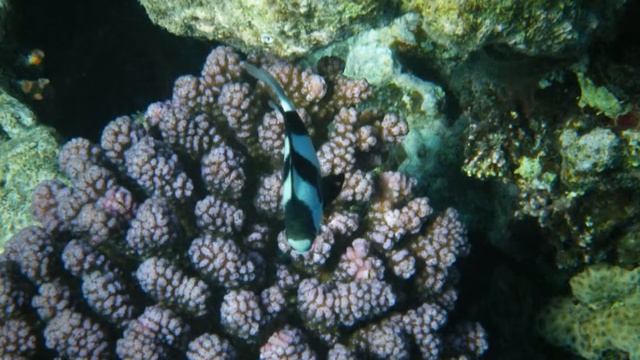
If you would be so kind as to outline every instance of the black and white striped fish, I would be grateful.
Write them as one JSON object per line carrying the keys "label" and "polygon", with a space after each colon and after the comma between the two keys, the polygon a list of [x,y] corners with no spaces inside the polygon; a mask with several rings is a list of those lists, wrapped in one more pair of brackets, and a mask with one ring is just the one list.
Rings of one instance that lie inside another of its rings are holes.
{"label": "black and white striped fish", "polygon": [[308,132],[296,110],[295,106],[287,96],[277,80],[265,71],[245,62],[242,67],[252,76],[266,84],[275,94],[278,100],[280,109],[283,115],[285,124],[284,158],[283,179],[282,204],[284,212],[285,231],[288,243],[295,251],[303,253],[310,249],[314,239],[321,229],[325,199],[324,194],[329,188],[336,196],[340,186],[335,179],[323,181],[320,170],[320,166],[315,150]]}

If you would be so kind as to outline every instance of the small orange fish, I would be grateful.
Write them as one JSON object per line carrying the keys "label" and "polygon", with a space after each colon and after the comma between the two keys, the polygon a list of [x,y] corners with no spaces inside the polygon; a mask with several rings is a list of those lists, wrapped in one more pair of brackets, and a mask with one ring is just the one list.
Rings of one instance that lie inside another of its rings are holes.
{"label": "small orange fish", "polygon": [[19,80],[17,83],[21,91],[26,95],[31,96],[31,98],[35,100],[40,101],[44,99],[44,93],[47,88],[50,84],[50,80],[45,78],[40,78],[36,80]]}
{"label": "small orange fish", "polygon": [[32,66],[36,67],[41,65],[43,63],[45,55],[44,51],[43,51],[39,49],[32,49],[28,54],[24,55],[23,61],[25,66]]}

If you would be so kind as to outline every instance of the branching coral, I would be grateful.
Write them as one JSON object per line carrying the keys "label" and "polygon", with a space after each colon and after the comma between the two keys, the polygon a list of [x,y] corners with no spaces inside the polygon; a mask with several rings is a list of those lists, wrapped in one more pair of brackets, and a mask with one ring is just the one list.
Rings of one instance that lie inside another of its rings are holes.
{"label": "branching coral", "polygon": [[[218,47],[210,54],[200,77],[186,76],[177,79],[172,99],[150,105],[140,120],[118,117],[104,129],[100,147],[84,139],[72,139],[60,152],[59,166],[71,179],[71,185],[45,181],[34,193],[33,210],[42,225],[25,228],[8,244],[0,279],[0,342],[5,356],[57,353],[62,358],[84,359],[117,357],[131,359],[260,357],[264,359],[323,358],[327,353],[335,359],[362,356],[405,358],[419,352],[424,358],[477,357],[486,349],[483,330],[475,323],[470,331],[456,332],[446,321],[455,301],[455,276],[451,275],[455,261],[469,251],[465,230],[453,208],[434,218],[428,199],[416,195],[414,180],[396,171],[387,154],[407,132],[407,124],[396,115],[354,108],[372,92],[366,82],[347,79],[338,73],[321,75],[283,62],[261,59],[264,68],[280,80],[291,98],[297,102],[316,143],[325,173],[346,175],[341,194],[327,209],[326,223],[307,254],[294,253],[284,240],[280,206],[281,118],[266,106],[270,94],[240,71],[240,57],[228,47]],[[334,71],[340,70],[339,61],[332,61]]]}

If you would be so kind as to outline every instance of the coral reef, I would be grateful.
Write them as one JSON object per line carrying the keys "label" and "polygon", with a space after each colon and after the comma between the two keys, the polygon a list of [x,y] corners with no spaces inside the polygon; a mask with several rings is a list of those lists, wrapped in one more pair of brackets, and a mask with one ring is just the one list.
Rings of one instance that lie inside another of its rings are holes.
{"label": "coral reef", "polygon": [[408,122],[410,131],[403,142],[406,158],[402,166],[402,170],[422,180],[421,185],[429,187],[429,193],[436,195],[445,191],[436,184],[442,184],[449,167],[455,167],[450,149],[456,147],[458,129],[451,128],[443,110],[445,106],[445,94],[444,89],[433,82],[422,79],[406,69],[399,49],[407,49],[420,47],[419,40],[415,33],[419,31],[420,16],[410,13],[396,19],[387,26],[365,31],[342,42],[335,43],[308,56],[307,62],[314,63],[323,56],[337,56],[345,59],[344,75],[351,77],[365,79],[378,88],[376,92],[367,102],[385,108],[393,109]]}
{"label": "coral reef", "polygon": [[32,208],[41,225],[26,227],[12,238],[0,262],[1,356],[21,357],[49,355],[75,359],[119,357],[129,359],[198,358],[325,358],[388,357],[402,359],[418,356],[428,359],[479,357],[487,348],[486,333],[478,323],[448,321],[458,296],[456,261],[470,252],[466,231],[457,211],[450,208],[438,214],[417,190],[416,180],[399,172],[394,154],[409,128],[400,116],[356,107],[373,92],[367,82],[342,76],[343,64],[336,58],[320,61],[317,73],[281,61],[254,57],[248,59],[272,73],[297,105],[317,147],[322,169],[328,175],[344,174],[345,181],[338,199],[328,207],[325,225],[308,253],[293,252],[285,239],[280,209],[282,116],[268,107],[269,92],[242,72],[240,57],[229,47],[218,47],[208,56],[200,76],[187,75],[176,79],[172,99],[151,104],[139,119],[123,116],[112,121],[103,130],[100,146],[79,137],[62,146],[57,165],[70,179],[70,185],[56,180],[43,181],[34,192]]}
{"label": "coral reef", "polygon": [[[470,123],[466,135],[464,171],[470,176],[482,179],[497,179],[509,186],[514,185],[518,188],[516,217],[532,216],[542,226],[556,250],[558,266],[569,269],[610,259],[619,264],[637,264],[637,252],[627,240],[624,252],[618,248],[637,223],[639,191],[636,156],[638,129],[634,122],[624,124],[622,117],[633,118],[633,104],[624,95],[619,99],[612,99],[612,92],[587,80],[586,66],[580,63],[567,66],[549,66],[536,61],[523,59],[515,63],[500,62],[485,54],[475,56],[474,63],[460,70],[456,88],[476,88],[472,91],[459,90],[465,103],[484,95],[483,100],[474,102],[463,115]],[[531,67],[530,78],[511,78],[516,74],[518,63]],[[492,63],[497,70],[492,74],[483,71]],[[618,87],[610,86],[620,93]]]}
{"label": "coral reef", "polygon": [[374,0],[349,1],[333,0],[318,2],[300,2],[292,3],[285,1],[194,1],[190,0],[168,1],[143,0],[139,1],[145,8],[150,19],[155,23],[175,34],[219,41],[232,45],[247,52],[267,50],[271,53],[283,57],[301,56],[313,49],[357,32],[381,20],[384,16],[383,7],[388,1]]}
{"label": "coral reef", "polygon": [[573,297],[555,298],[545,311],[541,313],[539,328],[541,335],[554,344],[568,348],[586,359],[600,359],[618,356],[631,359],[638,359],[640,355],[640,321],[637,316],[640,311],[640,268],[629,270],[615,266],[592,266],[572,278],[570,282]]}
{"label": "coral reef", "polygon": [[[486,186],[466,177],[459,170],[464,159],[463,132],[467,123],[464,119],[457,119],[456,99],[446,94],[444,84],[434,73],[431,60],[432,53],[422,54],[419,49],[425,44],[420,26],[421,18],[417,13],[406,13],[385,26],[369,30],[310,54],[305,60],[310,65],[315,64],[323,56],[337,56],[345,59],[344,75],[352,77],[362,78],[375,85],[377,90],[367,102],[381,108],[392,109],[407,121],[410,130],[402,144],[406,156],[400,167],[402,171],[418,179],[421,190],[429,194],[434,205],[443,207],[454,204],[472,231],[495,233],[494,237],[504,238],[505,223],[511,218],[513,200],[505,196],[487,191]],[[455,193],[447,190],[453,185],[458,189]],[[479,187],[484,187],[481,191],[477,191]]]}
{"label": "coral reef", "polygon": [[5,243],[17,232],[22,228],[33,223],[30,207],[31,194],[38,183],[44,180],[59,177],[60,173],[56,170],[55,161],[59,146],[53,130],[37,124],[34,114],[24,105],[0,89],[0,217],[3,230],[0,234],[0,253]]}
{"label": "coral reef", "polygon": [[[517,215],[534,216],[551,235],[561,267],[571,267],[601,259],[610,248],[601,247],[602,239],[626,226],[637,211],[630,201],[617,198],[624,190],[636,194],[635,167],[629,166],[637,127],[612,129],[611,143],[591,146],[588,142],[606,138],[584,135],[598,128],[607,129],[603,117],[636,124],[635,118],[627,115],[634,104],[620,90],[628,78],[621,78],[613,83],[595,77],[581,57],[590,44],[613,33],[615,21],[626,1],[596,2],[590,4],[527,2],[488,3],[473,1],[446,2],[409,0],[400,2],[403,10],[416,12],[402,15],[387,26],[367,31],[308,56],[312,60],[328,54],[346,58],[345,74],[364,78],[382,88],[371,101],[396,111],[407,119],[411,130],[403,144],[407,158],[400,169],[420,179],[436,204],[455,204],[475,229],[488,233],[496,246],[517,256],[517,245],[508,240],[508,227]],[[605,151],[607,169],[587,173],[575,169],[578,154],[587,149]],[[459,192],[445,199],[440,196],[451,182],[461,188],[482,187],[486,192]],[[461,167],[469,178],[464,179],[454,170]],[[573,130],[576,137],[566,136],[562,146],[559,134],[571,135]],[[495,180],[480,184],[474,179]],[[604,135],[598,130],[591,135]]]}

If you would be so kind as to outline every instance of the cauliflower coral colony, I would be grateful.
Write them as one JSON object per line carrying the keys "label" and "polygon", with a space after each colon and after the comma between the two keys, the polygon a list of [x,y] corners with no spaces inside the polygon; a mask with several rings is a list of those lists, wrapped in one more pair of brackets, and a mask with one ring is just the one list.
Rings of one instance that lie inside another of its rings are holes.
{"label": "cauliflower coral colony", "polygon": [[323,359],[381,358],[468,359],[479,357],[487,348],[486,333],[478,323],[447,320],[457,300],[455,261],[470,251],[465,230],[455,209],[434,212],[427,198],[415,193],[415,180],[395,170],[391,154],[408,131],[406,122],[397,115],[360,107],[372,90],[365,81],[343,78],[341,60],[324,57],[313,71],[272,59],[253,57],[245,59],[273,74],[296,105],[315,142],[323,175],[345,175],[340,194],[325,210],[325,224],[307,253],[292,252],[284,235],[280,204],[282,175],[283,117],[269,106],[270,92],[243,72],[240,56],[228,47],[217,47],[210,53],[199,76],[184,75],[176,80],[171,99],[149,105],[142,117],[121,116],[104,127],[99,145],[78,137],[62,147],[57,163],[70,182],[44,181],[34,191],[32,209],[41,225],[24,228],[7,245],[0,261],[0,358],[19,359],[40,356],[65,359]]}

